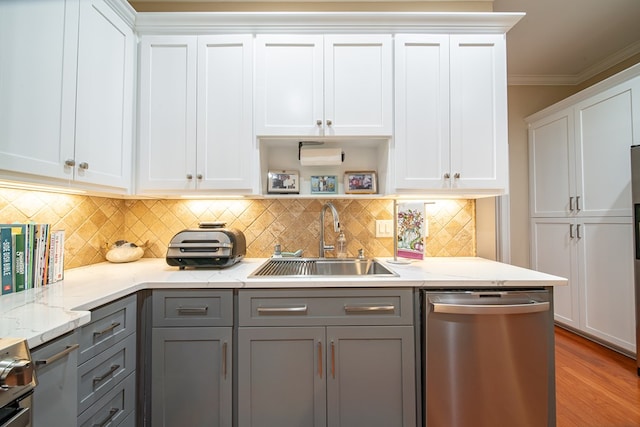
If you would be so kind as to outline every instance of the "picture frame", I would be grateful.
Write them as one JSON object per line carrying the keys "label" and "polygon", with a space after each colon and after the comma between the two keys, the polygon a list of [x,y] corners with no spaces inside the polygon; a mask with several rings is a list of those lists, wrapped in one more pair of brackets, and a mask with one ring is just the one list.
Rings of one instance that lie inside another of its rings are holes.
{"label": "picture frame", "polygon": [[337,175],[314,175],[310,177],[311,190],[311,194],[337,194],[338,186]]}
{"label": "picture frame", "polygon": [[298,170],[269,170],[267,180],[267,192],[271,194],[299,194],[299,189],[300,183]]}
{"label": "picture frame", "polygon": [[347,171],[344,175],[344,186],[346,194],[377,194],[377,177],[375,171]]}

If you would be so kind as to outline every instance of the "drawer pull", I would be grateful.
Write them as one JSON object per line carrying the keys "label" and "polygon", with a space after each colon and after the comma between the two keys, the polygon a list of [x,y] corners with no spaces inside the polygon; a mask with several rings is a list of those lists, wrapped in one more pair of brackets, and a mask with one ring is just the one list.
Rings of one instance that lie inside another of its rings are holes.
{"label": "drawer pull", "polygon": [[35,363],[37,366],[42,365],[46,365],[51,364],[63,358],[72,352],[79,348],[79,344],[74,344],[67,347],[55,355],[43,360],[36,360]]}
{"label": "drawer pull", "polygon": [[258,307],[257,310],[258,314],[274,315],[281,314],[305,314],[308,309],[307,305],[291,307]]}
{"label": "drawer pull", "polygon": [[114,372],[120,368],[120,365],[112,365],[109,370],[109,371],[102,375],[97,377],[93,378],[93,385],[94,387],[101,382],[112,375]]}
{"label": "drawer pull", "polygon": [[117,408],[111,408],[108,415],[103,421],[96,424],[93,424],[93,427],[104,427],[111,422],[111,421],[114,417],[119,411],[119,409]]}
{"label": "drawer pull", "polygon": [[95,332],[93,334],[94,339],[112,331],[116,328],[122,324],[119,322],[114,322],[108,327],[101,331]]}
{"label": "drawer pull", "polygon": [[333,340],[331,342],[331,370],[332,378],[335,379],[335,344]]}
{"label": "drawer pull", "polygon": [[223,377],[226,381],[227,375],[227,342],[224,342],[222,346],[222,363]]}
{"label": "drawer pull", "polygon": [[204,307],[178,307],[177,310],[178,314],[193,315],[206,315],[208,311],[208,307],[206,306]]}
{"label": "drawer pull", "polygon": [[319,378],[322,378],[323,373],[322,356],[322,342],[320,341],[318,341],[318,374]]}
{"label": "drawer pull", "polygon": [[346,313],[393,313],[395,310],[395,306],[390,304],[384,305],[345,305],[344,309]]}

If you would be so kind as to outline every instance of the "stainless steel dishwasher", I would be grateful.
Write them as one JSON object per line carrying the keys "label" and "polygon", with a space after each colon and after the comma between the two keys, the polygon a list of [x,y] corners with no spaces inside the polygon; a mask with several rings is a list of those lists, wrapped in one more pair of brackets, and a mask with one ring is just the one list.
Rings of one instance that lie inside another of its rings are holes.
{"label": "stainless steel dishwasher", "polygon": [[483,290],[479,291],[423,291],[423,368],[424,418],[426,427],[444,427],[555,426],[555,382],[553,322],[550,293],[546,290],[509,291],[499,292]]}

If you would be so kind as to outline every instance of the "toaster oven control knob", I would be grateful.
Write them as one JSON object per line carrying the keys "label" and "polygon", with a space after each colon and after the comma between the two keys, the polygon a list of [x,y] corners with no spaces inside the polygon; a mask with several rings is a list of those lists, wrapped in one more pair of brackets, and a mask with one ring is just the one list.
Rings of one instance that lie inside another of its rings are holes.
{"label": "toaster oven control knob", "polygon": [[5,359],[0,361],[0,388],[5,390],[12,387],[28,385],[33,379],[34,367],[30,360],[18,359]]}

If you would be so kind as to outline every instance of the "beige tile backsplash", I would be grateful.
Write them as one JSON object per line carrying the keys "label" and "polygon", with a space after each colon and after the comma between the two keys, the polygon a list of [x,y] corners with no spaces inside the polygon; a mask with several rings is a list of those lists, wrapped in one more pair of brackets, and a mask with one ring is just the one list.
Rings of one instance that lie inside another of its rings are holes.
{"label": "beige tile backsplash", "polygon": [[[274,245],[279,243],[284,251],[304,250],[303,256],[318,256],[319,217],[322,204],[330,199],[289,198],[285,199],[179,200],[126,200],[89,196],[70,195],[0,188],[0,223],[32,221],[52,224],[54,229],[66,230],[65,267],[72,268],[104,261],[107,245],[122,239],[146,246],[145,257],[164,257],[170,238],[182,229],[196,227],[199,221],[225,221],[228,227],[236,228],[245,233],[247,241],[247,257],[266,257],[271,255]],[[441,200],[426,205],[429,233],[426,246],[426,256],[476,256],[475,200]],[[393,256],[393,238],[375,238],[375,220],[393,219],[393,201],[386,199],[331,199],[338,210],[348,243],[348,256],[356,256],[359,248],[363,248],[368,256]],[[329,212],[325,219],[325,235],[330,245],[335,238]]]}

